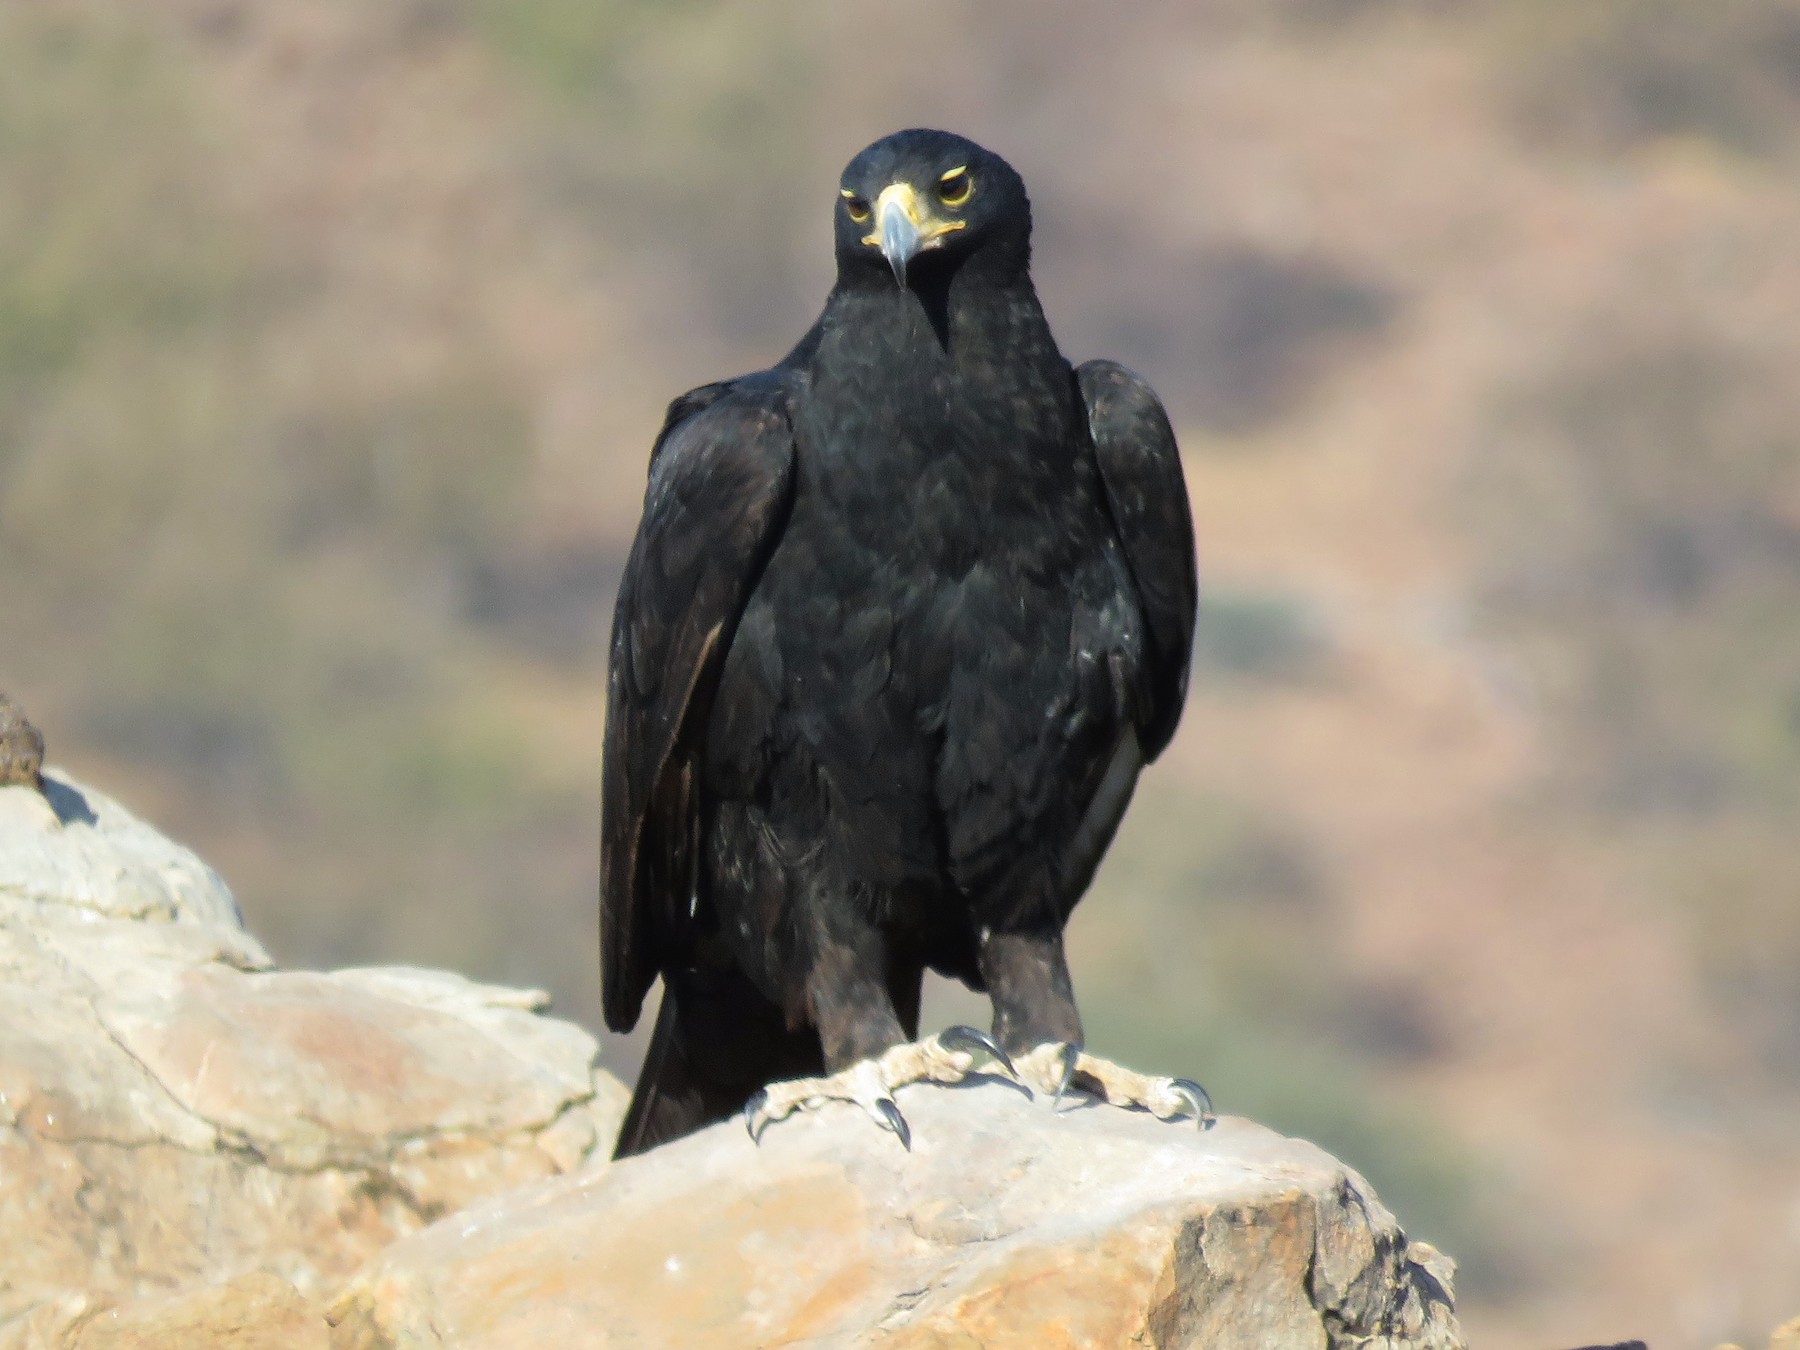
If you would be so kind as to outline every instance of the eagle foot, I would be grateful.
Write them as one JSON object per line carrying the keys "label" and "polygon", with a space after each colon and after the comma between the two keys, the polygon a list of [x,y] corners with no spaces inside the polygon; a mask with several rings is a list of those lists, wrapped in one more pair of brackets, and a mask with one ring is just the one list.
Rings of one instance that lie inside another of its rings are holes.
{"label": "eagle foot", "polygon": [[1144,1075],[1107,1060],[1088,1055],[1078,1046],[1064,1042],[1047,1042],[1018,1059],[1019,1077],[1052,1096],[1052,1110],[1062,1111],[1064,1099],[1072,1090],[1094,1096],[1115,1107],[1145,1109],[1165,1121],[1192,1115],[1202,1131],[1210,1127],[1214,1120],[1211,1099],[1205,1088],[1192,1080]]}
{"label": "eagle foot", "polygon": [[769,1083],[746,1103],[743,1120],[753,1142],[759,1142],[764,1128],[798,1110],[815,1108],[829,1101],[846,1101],[861,1106],[878,1125],[894,1134],[910,1152],[911,1132],[892,1095],[898,1087],[917,1082],[961,1083],[976,1074],[997,1070],[1024,1087],[1011,1059],[989,1036],[972,1028],[957,1025],[929,1038],[896,1046],[877,1057],[863,1060],[834,1075]]}

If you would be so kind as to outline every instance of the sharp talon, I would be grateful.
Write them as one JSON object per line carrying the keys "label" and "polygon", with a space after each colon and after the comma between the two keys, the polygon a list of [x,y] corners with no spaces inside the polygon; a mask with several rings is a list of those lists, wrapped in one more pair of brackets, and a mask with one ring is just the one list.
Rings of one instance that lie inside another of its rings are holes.
{"label": "sharp talon", "polygon": [[1172,1079],[1169,1084],[1170,1090],[1188,1104],[1196,1116],[1198,1127],[1203,1131],[1209,1127],[1213,1119],[1213,1106],[1210,1096],[1204,1087],[1198,1083],[1188,1079]]}
{"label": "sharp talon", "polygon": [[1080,1053],[1079,1048],[1071,1043],[1065,1043],[1060,1053],[1062,1070],[1052,1104],[1053,1113],[1061,1110],[1061,1103],[1071,1084]]}
{"label": "sharp talon", "polygon": [[877,1101],[874,1106],[874,1111],[881,1122],[897,1136],[905,1149],[910,1152],[910,1129],[894,1101],[888,1098],[884,1098]]}
{"label": "sharp talon", "polygon": [[1017,1080],[1018,1074],[1009,1056],[990,1036],[972,1027],[958,1025],[947,1028],[938,1035],[938,1042],[942,1047],[976,1056],[985,1055],[1004,1068],[1007,1074]]}
{"label": "sharp talon", "polygon": [[760,1146],[760,1137],[761,1128],[765,1128],[768,1122],[763,1120],[760,1129],[757,1118],[767,1100],[767,1093],[765,1089],[756,1093],[746,1102],[743,1113],[745,1127],[754,1145]]}

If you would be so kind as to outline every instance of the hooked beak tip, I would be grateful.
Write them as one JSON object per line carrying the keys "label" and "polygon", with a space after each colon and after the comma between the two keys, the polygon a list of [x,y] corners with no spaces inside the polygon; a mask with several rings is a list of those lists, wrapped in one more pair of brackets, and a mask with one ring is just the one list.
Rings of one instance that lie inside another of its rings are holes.
{"label": "hooked beak tip", "polygon": [[899,201],[891,200],[882,204],[880,220],[880,250],[889,263],[898,285],[905,287],[908,264],[918,251],[922,240],[922,231]]}

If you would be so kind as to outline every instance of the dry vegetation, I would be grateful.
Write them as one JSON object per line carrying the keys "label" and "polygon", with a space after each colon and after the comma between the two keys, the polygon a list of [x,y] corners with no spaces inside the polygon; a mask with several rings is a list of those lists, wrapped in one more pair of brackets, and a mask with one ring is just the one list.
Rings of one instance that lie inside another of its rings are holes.
{"label": "dry vegetation", "polygon": [[1787,0],[1480,0],[1169,4],[917,4],[891,29],[878,8],[508,0],[163,0],[146,7],[35,0],[0,8],[0,667],[64,761],[120,790],[222,867],[271,945],[292,963],[412,960],[550,988],[571,1015],[595,1019],[594,839],[605,617],[661,401],[688,384],[770,360],[810,318],[830,272],[820,203],[842,158],[893,125],[947,122],[1007,151],[1035,186],[1042,290],[1070,354],[1125,358],[1164,389],[1185,435],[1208,592],[1191,714],[1075,925],[1077,976],[1097,1048],[1207,1082],[1223,1105],[1317,1137],[1366,1170],[1404,1218],[1463,1258],[1470,1321],[1484,1345],[1752,1339],[1793,1308],[1800,1087],[1800,841],[1800,431],[1800,254],[1800,12]]}

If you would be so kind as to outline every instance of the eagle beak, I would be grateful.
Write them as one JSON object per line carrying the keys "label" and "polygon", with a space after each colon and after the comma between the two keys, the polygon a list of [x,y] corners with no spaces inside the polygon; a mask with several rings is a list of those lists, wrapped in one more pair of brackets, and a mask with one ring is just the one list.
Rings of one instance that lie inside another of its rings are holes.
{"label": "eagle beak", "polygon": [[915,215],[916,198],[911,189],[903,185],[893,185],[884,190],[879,200],[877,217],[881,251],[889,263],[898,284],[904,288],[908,264],[920,249],[925,236]]}
{"label": "eagle beak", "polygon": [[920,252],[940,245],[944,235],[965,228],[966,222],[959,220],[944,220],[931,214],[910,184],[897,181],[883,189],[874,205],[875,230],[863,239],[864,244],[879,248],[891,267],[898,284],[905,287],[908,264]]}

